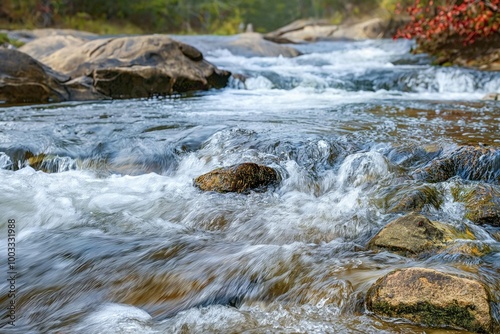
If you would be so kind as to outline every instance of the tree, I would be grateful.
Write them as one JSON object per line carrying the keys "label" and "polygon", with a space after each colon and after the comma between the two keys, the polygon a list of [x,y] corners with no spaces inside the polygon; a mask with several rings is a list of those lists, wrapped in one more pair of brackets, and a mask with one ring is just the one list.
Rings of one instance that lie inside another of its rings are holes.
{"label": "tree", "polygon": [[424,0],[415,0],[413,4],[404,9],[411,19],[411,22],[406,26],[398,31],[395,38],[401,38],[416,39],[420,47],[427,50],[432,50],[451,42],[458,42],[466,46],[482,41],[498,35],[500,26],[500,11],[499,13],[500,0],[448,0],[444,1]]}

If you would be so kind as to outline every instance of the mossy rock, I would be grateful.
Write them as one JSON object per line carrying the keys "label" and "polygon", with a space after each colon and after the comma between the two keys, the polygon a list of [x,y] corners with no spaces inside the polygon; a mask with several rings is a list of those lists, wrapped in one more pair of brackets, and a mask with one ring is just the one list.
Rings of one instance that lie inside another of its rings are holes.
{"label": "mossy rock", "polygon": [[412,175],[416,179],[423,180],[427,182],[443,182],[455,176],[458,176],[466,180],[483,181],[495,184],[500,184],[500,151],[495,148],[491,148],[467,146],[463,146],[448,154],[432,161],[424,167],[416,170]]}
{"label": "mossy rock", "polygon": [[500,224],[500,187],[498,186],[487,184],[476,184],[469,187],[458,188],[453,189],[452,193],[456,201],[463,202],[466,210],[465,217],[476,224],[486,224],[498,227]]}
{"label": "mossy rock", "polygon": [[408,189],[401,189],[388,199],[388,212],[394,213],[401,212],[413,212],[411,211],[419,212],[426,206],[430,206],[438,210],[442,204],[443,200],[441,193],[434,187],[429,185],[425,185],[416,188]]}
{"label": "mossy rock", "polygon": [[227,167],[219,168],[198,177],[194,181],[195,186],[204,191],[214,191],[222,193],[232,192],[243,193],[252,190],[265,190],[267,186],[279,182],[279,175],[273,168],[253,163],[243,163]]}
{"label": "mossy rock", "polygon": [[413,256],[431,252],[445,247],[448,241],[455,239],[454,231],[446,225],[438,222],[432,222],[425,216],[415,213],[411,213],[392,221],[388,224],[376,235],[369,242],[368,247],[373,250],[387,250],[398,253],[405,256]]}
{"label": "mossy rock", "polygon": [[368,291],[366,299],[367,309],[381,316],[395,318],[404,318],[418,324],[435,327],[457,327],[480,333],[492,333],[492,320],[490,306],[490,296],[483,284],[475,280],[461,277],[425,268],[408,268],[392,272],[378,279]]}

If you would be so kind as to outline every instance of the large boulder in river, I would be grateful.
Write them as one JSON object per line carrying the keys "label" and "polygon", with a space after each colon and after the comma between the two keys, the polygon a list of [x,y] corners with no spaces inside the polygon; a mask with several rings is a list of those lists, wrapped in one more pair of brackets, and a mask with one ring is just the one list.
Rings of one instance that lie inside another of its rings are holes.
{"label": "large boulder in river", "polygon": [[9,103],[29,103],[54,102],[81,99],[98,99],[103,97],[94,91],[91,86],[86,87],[81,83],[75,82],[71,82],[69,77],[56,72],[49,67],[41,63],[24,53],[16,50],[8,49],[0,49],[0,83],[0,100]]}
{"label": "large boulder in river", "polygon": [[83,39],[90,39],[99,37],[96,34],[88,32],[77,30],[69,29],[65,29],[43,28],[45,29],[21,30],[12,30],[7,32],[8,37],[12,39],[18,40],[24,43],[30,42],[40,38],[62,36],[78,38]]}
{"label": "large boulder in river", "polygon": [[167,95],[173,93],[224,87],[227,83],[230,73],[219,69],[204,59],[200,51],[189,45],[175,41],[165,35],[147,35],[126,37],[97,39],[78,45],[65,47],[48,56],[41,58],[40,61],[56,70],[74,78],[84,76],[92,78],[95,89],[104,95],[113,98],[147,97],[157,95]]}
{"label": "large boulder in river", "polygon": [[462,187],[453,191],[453,194],[456,201],[463,202],[466,210],[465,217],[473,222],[477,224],[486,224],[498,227],[500,227],[500,187],[495,185],[485,184],[478,184]]}
{"label": "large boulder in river", "polygon": [[198,177],[194,180],[194,184],[203,191],[214,191],[223,193],[232,192],[242,193],[252,190],[263,190],[268,186],[279,181],[279,175],[273,168],[253,163],[243,163],[227,167],[219,168]]}
{"label": "large boulder in river", "polygon": [[495,148],[478,147],[468,146],[463,146],[448,154],[432,161],[422,168],[418,169],[413,173],[413,177],[417,179],[421,179],[427,182],[440,182],[445,181],[455,176],[458,176],[465,180],[483,181],[500,184],[500,151]]}
{"label": "large boulder in river", "polygon": [[383,249],[395,252],[407,256],[412,256],[431,252],[437,249],[443,248],[449,240],[453,239],[453,233],[451,229],[444,224],[430,221],[427,217],[416,213],[412,213],[398,218],[392,221],[388,224],[375,236],[371,240],[368,245],[369,249],[378,250]]}
{"label": "large boulder in river", "polygon": [[369,290],[366,299],[368,309],[376,314],[387,317],[407,319],[415,323],[436,327],[448,326],[453,327],[459,327],[471,331],[482,333],[492,333],[492,320],[490,306],[490,297],[485,287],[478,281],[424,268],[407,268],[390,273],[376,281]]}
{"label": "large boulder in river", "polygon": [[77,37],[70,35],[57,35],[53,36],[50,36],[38,38],[30,41],[18,49],[36,59],[41,59],[48,56],[57,51],[65,47],[73,47],[78,46],[88,41],[88,39]]}

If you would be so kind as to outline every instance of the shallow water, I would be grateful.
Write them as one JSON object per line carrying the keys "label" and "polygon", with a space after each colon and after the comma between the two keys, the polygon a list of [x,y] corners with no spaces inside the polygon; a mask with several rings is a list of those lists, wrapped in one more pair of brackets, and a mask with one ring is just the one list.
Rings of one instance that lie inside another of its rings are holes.
{"label": "shallow water", "polygon": [[[478,279],[488,287],[492,295],[493,318],[500,320],[500,243],[491,236],[500,229],[475,225],[463,218],[465,208],[451,197],[452,188],[472,182],[455,179],[431,185],[444,196],[441,208],[424,207],[427,217],[475,234],[477,241],[459,240],[492,250],[480,257],[449,250],[427,258],[411,259],[387,252],[375,253],[365,248],[369,239],[398,214],[388,213],[392,192],[428,185],[421,181],[407,179],[407,175],[439,155],[462,145],[500,146],[500,109],[498,103],[481,101],[483,94],[500,91],[500,74],[459,68],[433,68],[428,57],[409,55],[411,43],[402,41],[325,42],[299,46],[304,55],[296,58],[245,58],[213,46],[219,37],[182,37],[203,50],[207,59],[221,67],[248,77],[245,82],[234,78],[227,89],[167,98],[4,107],[0,111],[0,234],[7,239],[9,218],[16,220],[16,327],[7,325],[0,330],[6,333],[453,333],[459,331],[418,327],[399,320],[380,319],[367,313],[362,298],[371,284],[386,273],[399,268],[423,266]],[[204,193],[193,187],[193,178],[218,167],[251,161],[276,168],[284,180],[272,190],[247,195]],[[3,278],[0,282],[3,324],[6,320],[9,286]],[[7,243],[0,243],[1,273],[7,277]]]}

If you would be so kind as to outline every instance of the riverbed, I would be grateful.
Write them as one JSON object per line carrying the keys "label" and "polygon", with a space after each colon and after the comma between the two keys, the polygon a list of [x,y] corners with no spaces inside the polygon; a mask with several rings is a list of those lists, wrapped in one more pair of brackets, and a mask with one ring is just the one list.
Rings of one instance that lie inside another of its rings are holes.
{"label": "riverbed", "polygon": [[[458,229],[469,229],[476,237],[475,242],[491,250],[485,254],[473,255],[444,252],[423,258],[409,258],[389,252],[376,252],[366,249],[369,240],[400,213],[389,212],[391,190],[403,186],[412,189],[428,184],[407,176],[439,155],[465,145],[500,147],[500,104],[480,99],[488,93],[500,93],[500,74],[456,67],[434,67],[427,55],[410,55],[412,42],[391,40],[322,42],[296,46],[304,54],[295,58],[238,56],[222,48],[209,47],[222,37],[178,37],[204,50],[205,58],[219,67],[241,75],[232,78],[227,89],[147,99],[62,103],[22,106],[0,106],[0,239],[7,240],[9,220],[15,220],[15,267],[9,268],[7,242],[0,243],[2,333],[459,333],[459,330],[423,328],[400,320],[378,318],[367,311],[363,300],[367,290],[380,277],[398,268],[425,267],[473,278],[483,282],[492,294],[492,314],[497,324],[500,319],[500,242],[493,237],[500,228],[476,225],[464,218],[464,204],[453,199],[452,188],[470,181],[454,178],[433,185],[445,198],[440,207],[424,206],[424,215]],[[244,162],[264,164],[277,169],[283,182],[265,191],[236,194],[203,192],[193,186],[194,178],[213,169]],[[6,324],[9,304],[9,271],[15,272],[15,326]]]}

